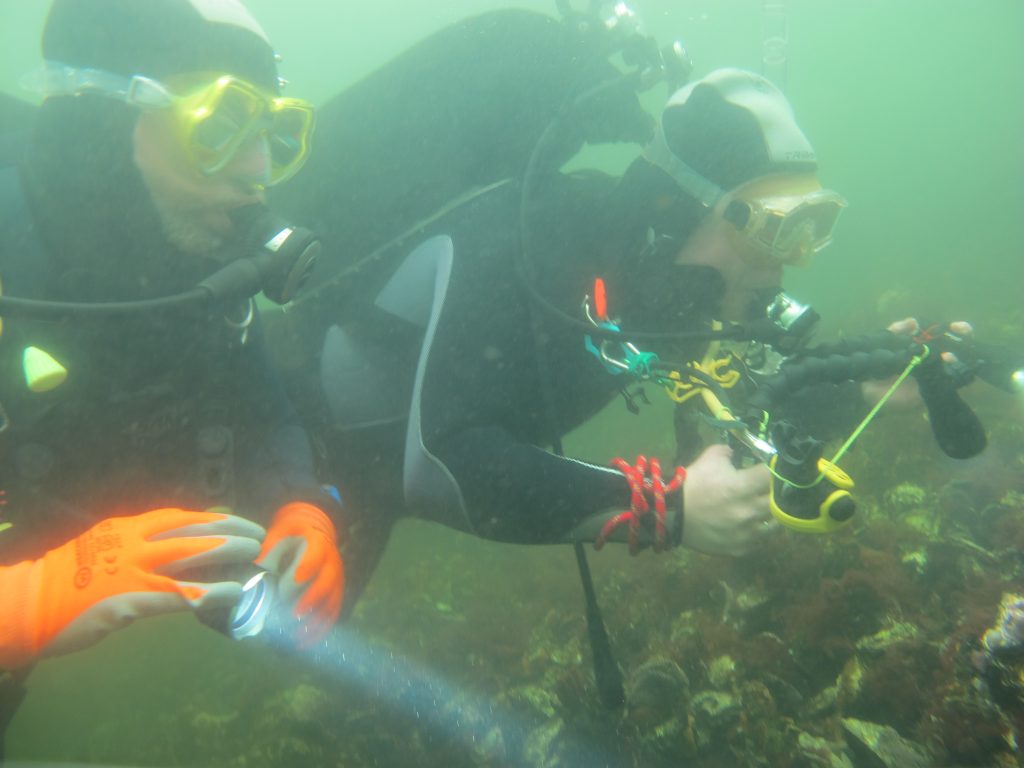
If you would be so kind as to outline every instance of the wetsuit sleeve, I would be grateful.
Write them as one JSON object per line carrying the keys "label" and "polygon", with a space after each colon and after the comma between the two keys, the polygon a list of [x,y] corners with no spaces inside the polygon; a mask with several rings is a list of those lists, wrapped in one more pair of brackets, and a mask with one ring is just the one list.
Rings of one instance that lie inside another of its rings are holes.
{"label": "wetsuit sleeve", "polygon": [[470,520],[477,534],[498,541],[529,544],[565,542],[574,539],[573,531],[594,517],[607,517],[629,508],[629,488],[623,476],[616,470],[557,455],[515,439],[497,426],[466,428],[431,447],[458,483]]}

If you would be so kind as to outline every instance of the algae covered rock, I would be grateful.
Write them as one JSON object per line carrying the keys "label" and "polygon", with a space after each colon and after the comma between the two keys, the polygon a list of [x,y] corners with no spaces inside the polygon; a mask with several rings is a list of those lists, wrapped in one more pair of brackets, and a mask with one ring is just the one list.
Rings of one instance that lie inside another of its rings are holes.
{"label": "algae covered rock", "polygon": [[738,674],[737,665],[734,659],[728,655],[722,655],[712,660],[708,667],[707,673],[709,681],[714,688],[720,690],[729,690],[735,685]]}
{"label": "algae covered rock", "polygon": [[690,694],[689,681],[685,673],[673,660],[656,657],[645,661],[632,675],[628,684],[626,717],[635,724],[658,724],[685,715]]}
{"label": "algae covered rock", "polygon": [[885,498],[886,504],[897,511],[906,512],[921,508],[925,503],[927,496],[925,489],[910,483],[902,483],[886,491]]}
{"label": "algae covered rock", "polygon": [[879,654],[896,644],[917,638],[920,633],[918,627],[910,622],[898,621],[893,621],[872,635],[864,637],[855,642],[857,650],[866,654]]}
{"label": "algae covered rock", "polygon": [[277,721],[285,721],[298,724],[321,724],[331,709],[330,698],[324,690],[307,683],[301,683],[285,690],[273,701],[271,708]]}
{"label": "algae covered rock", "polygon": [[1014,593],[1005,593],[1002,598],[996,623],[983,634],[980,640],[980,650],[975,654],[974,662],[993,700],[1008,712],[1024,713],[1024,596]]}
{"label": "algae covered rock", "polygon": [[854,768],[854,765],[847,754],[844,745],[830,742],[826,739],[814,736],[805,732],[801,732],[798,737],[797,742],[798,751],[794,763],[795,768]]}
{"label": "algae covered rock", "polygon": [[697,744],[704,744],[724,736],[738,723],[742,715],[742,706],[740,700],[730,693],[709,690],[701,692],[693,698],[692,707]]}
{"label": "algae covered rock", "polygon": [[928,768],[931,764],[927,750],[922,746],[904,738],[893,728],[853,718],[843,718],[842,723],[845,737],[855,758],[858,768]]}

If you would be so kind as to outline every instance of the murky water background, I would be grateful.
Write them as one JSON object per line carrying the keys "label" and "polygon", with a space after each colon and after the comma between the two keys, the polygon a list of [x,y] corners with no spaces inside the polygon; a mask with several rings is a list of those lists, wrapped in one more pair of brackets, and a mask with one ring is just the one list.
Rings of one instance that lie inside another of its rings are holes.
{"label": "murky water background", "polygon": [[[872,330],[905,315],[973,319],[980,337],[1022,343],[1024,243],[1019,224],[1024,204],[1024,45],[1024,5],[1017,0],[793,0],[783,3],[789,27],[785,89],[819,154],[822,179],[851,201],[834,244],[811,269],[788,280],[791,292],[815,304],[825,318],[825,332]],[[957,625],[981,630],[992,621],[1001,590],[1021,586],[1019,556],[1002,551],[977,516],[996,503],[1004,506],[984,519],[1020,536],[1024,440],[1020,402],[977,386],[968,395],[996,431],[997,457],[956,469],[939,456],[918,420],[880,422],[854,461],[871,514],[852,542],[785,539],[756,561],[733,566],[688,556],[637,559],[609,550],[591,559],[610,628],[628,673],[654,658],[701,654],[703,668],[725,651],[698,647],[676,618],[691,610],[707,634],[707,617],[723,615],[725,594],[775,590],[773,635],[791,641],[823,630],[824,613],[799,620],[795,612],[827,599],[813,584],[778,585],[761,576],[780,562],[811,561],[801,573],[835,583],[834,600],[883,624],[897,615],[913,615],[937,655]],[[236,765],[244,753],[252,765],[502,764],[494,748],[463,745],[457,735],[425,742],[414,717],[357,683],[259,648],[240,647],[209,633],[188,617],[143,622],[85,653],[41,663],[9,737],[9,753],[18,758],[153,765]],[[593,696],[572,552],[564,547],[518,548],[485,543],[423,523],[406,522],[399,529],[349,632],[443,678],[453,695],[489,701],[509,690],[528,691],[504,700],[543,710],[539,689],[552,690],[559,717],[588,734],[600,719],[585,703],[574,713],[564,702]],[[433,30],[472,14],[509,5],[553,13],[553,2],[506,3],[463,0],[437,3],[390,0],[359,4],[306,0],[250,0],[249,5],[282,53],[290,92],[321,102]],[[723,64],[761,69],[766,4],[756,0],[636,0],[644,25],[663,42],[679,36],[687,43],[699,75]],[[634,420],[618,405],[567,444],[571,454],[603,460],[618,454],[672,454],[669,409],[655,406]],[[16,92],[18,77],[34,65],[46,2],[0,0],[0,90]],[[630,765],[654,764],[666,754],[642,720],[623,729]],[[896,574],[908,590],[886,600],[874,582],[855,600],[852,572]],[[950,563],[941,572],[958,574],[950,586],[932,571],[922,584],[902,557],[918,549]],[[923,509],[945,520],[929,536],[947,535],[942,549],[907,524],[908,512]],[[721,643],[753,674],[755,654],[722,629]],[[806,658],[824,676],[845,670],[842,647],[833,659]],[[956,550],[955,536],[981,543],[991,558]],[[932,701],[908,706],[935,705],[954,693],[922,682]],[[898,720],[904,735],[922,738],[913,712]],[[925,490],[916,505],[895,492],[902,484]],[[694,765],[734,765],[697,751]],[[958,501],[949,483],[958,477],[969,491]],[[956,517],[987,493],[970,521]],[[774,718],[789,716],[773,689]],[[958,612],[960,618],[939,628],[937,616]],[[653,111],[665,94],[660,91],[647,97]],[[748,733],[754,752],[770,749]],[[828,568],[824,552],[845,565]]]}

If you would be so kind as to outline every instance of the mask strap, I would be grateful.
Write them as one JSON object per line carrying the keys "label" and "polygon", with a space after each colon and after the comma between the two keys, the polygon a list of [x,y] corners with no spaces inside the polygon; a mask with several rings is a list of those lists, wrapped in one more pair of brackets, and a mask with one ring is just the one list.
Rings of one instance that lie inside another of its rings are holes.
{"label": "mask strap", "polygon": [[668,145],[661,128],[659,126],[653,139],[644,150],[643,155],[648,161],[665,172],[685,191],[694,197],[710,210],[728,193],[720,187],[703,176],[673,153]]}
{"label": "mask strap", "polygon": [[88,68],[78,68],[51,61],[21,79],[21,88],[45,97],[58,96],[73,96],[94,93],[119,100],[143,109],[161,109],[173,105],[175,99],[166,88],[156,80],[140,75],[128,77],[103,70]]}

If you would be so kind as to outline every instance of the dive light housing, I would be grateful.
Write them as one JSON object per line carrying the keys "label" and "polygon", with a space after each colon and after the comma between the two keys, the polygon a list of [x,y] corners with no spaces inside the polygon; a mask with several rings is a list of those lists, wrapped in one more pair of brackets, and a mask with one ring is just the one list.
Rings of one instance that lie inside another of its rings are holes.
{"label": "dive light housing", "polygon": [[197,614],[201,622],[231,639],[238,640],[255,637],[262,634],[272,620],[275,609],[278,605],[276,577],[268,571],[260,569],[250,569],[237,575],[242,587],[242,596],[235,606],[224,609],[202,611]]}

